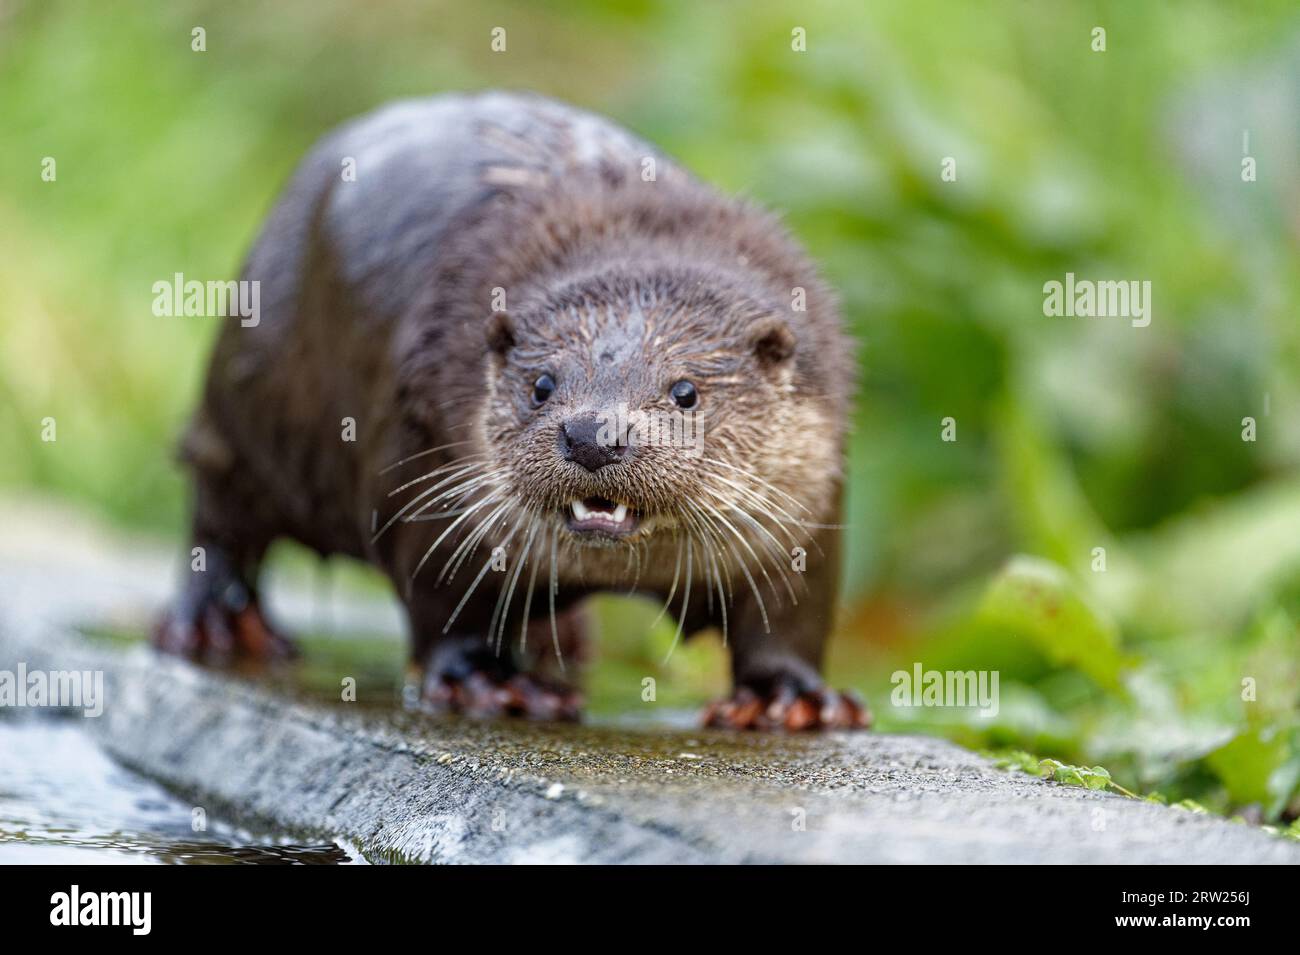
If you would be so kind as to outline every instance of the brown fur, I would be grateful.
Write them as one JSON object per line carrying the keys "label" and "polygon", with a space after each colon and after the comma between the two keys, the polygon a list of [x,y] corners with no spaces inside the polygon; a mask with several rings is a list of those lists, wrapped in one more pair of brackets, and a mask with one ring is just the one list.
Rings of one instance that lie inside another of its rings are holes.
{"label": "brown fur", "polygon": [[[510,648],[536,619],[550,617],[595,588],[637,589],[669,601],[685,633],[719,625],[732,645],[738,689],[821,693],[817,672],[835,601],[843,437],[854,361],[832,299],[807,258],[770,214],[715,192],[615,126],[544,100],[490,94],[399,108],[345,130],[318,147],[273,215],[244,273],[271,286],[266,319],[257,329],[228,328],[214,355],[206,396],[187,443],[199,482],[194,537],[219,545],[251,589],[257,560],[271,539],[287,533],[326,553],[343,552],[369,560],[390,574],[411,615],[413,658],[432,679],[455,682],[464,668],[514,674]],[[676,447],[638,445],[620,462],[593,472],[565,459],[556,446],[564,421],[616,408],[676,413],[668,389],[683,378],[697,385],[704,453],[696,458]],[[394,126],[416,142],[441,121],[461,139],[444,160],[409,149],[411,170],[390,157],[360,194],[327,176],[341,150],[369,148]],[[618,540],[576,539],[560,518],[570,501],[594,496],[626,503],[643,516],[637,532]],[[429,162],[441,163],[442,179],[403,205],[403,182],[424,183]],[[543,371],[555,377],[556,393],[538,409],[529,402],[533,383]],[[356,445],[338,441],[338,422],[347,415],[359,423]],[[639,176],[646,156],[656,156],[656,182]],[[489,568],[497,545],[508,559],[504,575]],[[807,571],[791,570],[795,547],[807,550]],[[806,311],[791,308],[795,287],[805,290]]]}

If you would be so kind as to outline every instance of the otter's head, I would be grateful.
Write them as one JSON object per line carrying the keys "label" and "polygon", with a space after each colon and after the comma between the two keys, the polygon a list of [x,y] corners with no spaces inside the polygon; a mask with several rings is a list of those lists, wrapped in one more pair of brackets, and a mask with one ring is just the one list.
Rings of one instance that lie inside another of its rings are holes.
{"label": "otter's head", "polygon": [[788,307],[743,274],[679,265],[606,268],[553,283],[489,319],[488,393],[480,438],[499,487],[518,508],[512,523],[537,523],[573,547],[611,546],[678,534],[715,542],[720,553],[808,519],[801,503],[814,479],[824,481],[838,472],[839,434],[821,404],[801,391],[798,365],[800,342]]}

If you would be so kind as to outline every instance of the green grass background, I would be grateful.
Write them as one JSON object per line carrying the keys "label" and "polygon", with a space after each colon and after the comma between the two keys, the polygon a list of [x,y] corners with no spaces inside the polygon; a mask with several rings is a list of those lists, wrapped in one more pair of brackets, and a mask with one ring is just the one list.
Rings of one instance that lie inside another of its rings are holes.
{"label": "green grass background", "polygon": [[[632,2],[609,3],[99,2],[0,1],[0,491],[65,496],[128,528],[180,537],[186,493],[169,448],[196,395],[214,320],[153,317],[151,283],[173,275],[232,277],[273,197],[309,144],[332,125],[394,97],[489,87],[532,88],[609,114],[673,152],[706,179],[779,208],[836,285],[860,344],[862,384],[852,435],[846,610],[830,661],[837,679],[868,690],[883,727],[942,732],[969,744],[1105,764],[1126,787],[1284,820],[1300,812],[1300,634],[1300,264],[1300,14],[1291,3]],[[717,647],[660,670],[665,635],[635,608],[611,602],[598,610],[610,639],[593,678],[598,697],[636,701],[641,672],[660,673],[693,692],[721,677]],[[892,670],[925,667],[999,670],[1003,703],[998,717],[888,706]],[[1153,324],[1043,317],[1041,285],[1070,271],[1081,277],[1152,281]],[[1259,165],[1258,182],[1240,181],[1243,132]],[[507,28],[507,52],[490,51],[492,27]],[[940,181],[944,156],[957,158],[958,181]],[[45,417],[57,419],[58,442],[39,440]],[[957,442],[938,439],[946,416],[957,420]],[[41,181],[44,156],[57,159],[57,182]],[[207,52],[191,51],[193,27],[206,28]],[[1094,26],[1107,29],[1106,52],[1090,49]],[[791,51],[792,28],[806,30],[807,52]],[[1241,440],[1245,416],[1257,419],[1257,441]],[[1106,547],[1106,571],[1093,570],[1095,547]]]}

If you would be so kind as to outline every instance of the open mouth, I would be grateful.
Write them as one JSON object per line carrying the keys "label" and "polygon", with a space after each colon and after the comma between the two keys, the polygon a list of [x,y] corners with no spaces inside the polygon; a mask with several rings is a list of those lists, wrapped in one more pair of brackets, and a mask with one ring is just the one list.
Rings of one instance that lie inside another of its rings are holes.
{"label": "open mouth", "polygon": [[568,529],[575,533],[619,537],[628,535],[635,531],[639,523],[639,515],[626,505],[600,497],[589,497],[571,501],[566,513]]}

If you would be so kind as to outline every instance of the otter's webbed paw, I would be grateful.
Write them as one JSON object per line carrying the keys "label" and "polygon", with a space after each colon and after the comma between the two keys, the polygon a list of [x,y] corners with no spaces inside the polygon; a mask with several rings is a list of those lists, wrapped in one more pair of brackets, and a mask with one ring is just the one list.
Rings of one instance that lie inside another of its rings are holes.
{"label": "otter's webbed paw", "polygon": [[234,659],[258,661],[286,660],[297,656],[297,649],[292,641],[269,626],[256,602],[240,584],[229,587],[221,594],[206,593],[199,596],[185,596],[155,626],[152,643],[160,651],[207,662],[222,662]]}
{"label": "otter's webbed paw", "polygon": [[836,692],[824,686],[809,690],[800,690],[793,681],[778,681],[767,691],[760,693],[746,686],[740,686],[730,698],[714,702],[705,711],[702,722],[707,727],[752,730],[779,730],[792,731],[834,729],[867,729],[872,723],[871,713],[853,691]]}
{"label": "otter's webbed paw", "polygon": [[476,718],[488,718],[505,716],[548,721],[577,721],[581,716],[582,696],[572,688],[547,682],[525,673],[502,674],[494,669],[476,669],[461,673],[428,669],[419,683],[419,708],[432,713],[457,713]]}

